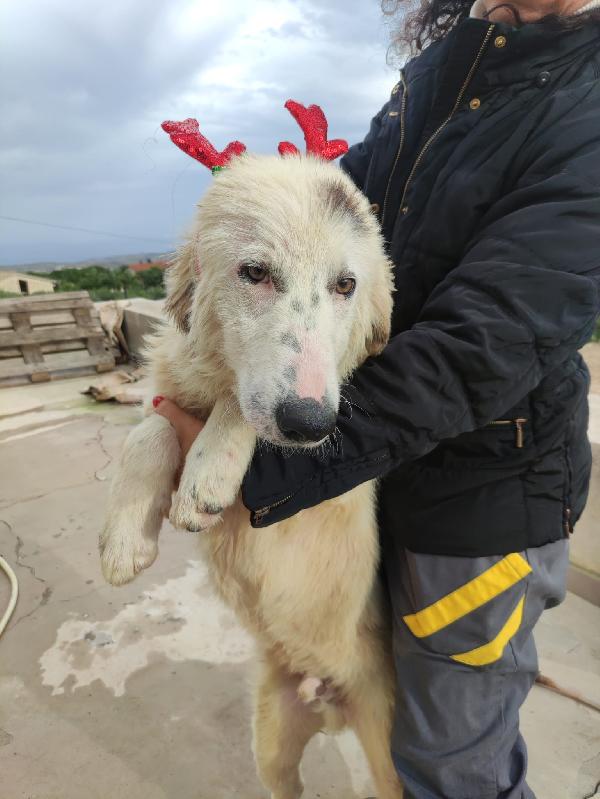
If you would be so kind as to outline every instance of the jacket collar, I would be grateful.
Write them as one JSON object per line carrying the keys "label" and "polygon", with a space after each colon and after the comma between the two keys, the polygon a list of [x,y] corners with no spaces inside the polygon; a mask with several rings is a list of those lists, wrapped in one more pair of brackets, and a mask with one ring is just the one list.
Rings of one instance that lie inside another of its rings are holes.
{"label": "jacket collar", "polygon": [[[471,8],[469,16],[472,18],[482,19],[486,19],[485,14],[485,4],[484,0],[475,0]],[[600,7],[600,0],[591,0],[576,11],[575,15],[586,13]]]}
{"label": "jacket collar", "polygon": [[[595,21],[589,20],[581,28],[558,30],[542,23],[525,25],[520,28],[516,28],[504,23],[496,23],[491,44],[486,57],[482,63],[484,80],[490,86],[533,81],[543,71],[561,71],[573,62],[587,60],[597,52],[600,45],[600,25]],[[506,36],[506,46],[499,48],[494,46],[494,40],[499,36]],[[476,23],[488,26],[486,21],[469,19],[466,23]]]}
{"label": "jacket collar", "polygon": [[[409,83],[418,78],[425,72],[445,66],[451,68],[456,60],[461,60],[461,52],[476,52],[479,45],[483,43],[491,25],[493,30],[475,78],[479,85],[497,86],[515,84],[525,84],[535,80],[541,71],[561,70],[576,60],[587,60],[600,50],[600,24],[591,20],[576,30],[555,30],[544,24],[529,24],[516,28],[504,23],[492,23],[478,18],[468,18],[461,22],[442,40],[433,44],[406,67],[407,79]],[[497,47],[494,42],[500,35],[506,38],[505,46]]]}

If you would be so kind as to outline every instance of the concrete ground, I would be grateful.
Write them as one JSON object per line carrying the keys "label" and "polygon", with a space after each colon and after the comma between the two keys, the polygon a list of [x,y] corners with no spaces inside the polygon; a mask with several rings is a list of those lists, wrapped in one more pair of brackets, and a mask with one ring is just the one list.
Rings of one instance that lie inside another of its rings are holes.
{"label": "concrete ground", "polygon": [[[0,642],[0,797],[11,799],[258,799],[266,796],[255,776],[250,746],[248,685],[252,675],[252,643],[210,591],[193,536],[165,528],[158,562],[132,585],[117,590],[102,583],[96,544],[115,458],[138,412],[134,407],[98,404],[77,394],[90,383],[90,378],[0,391],[0,552],[16,567],[21,591],[17,612]],[[539,799],[582,799],[593,796],[600,778],[600,714],[536,686],[524,707],[522,719],[530,750],[530,779]],[[564,605],[545,614],[537,633],[542,671],[548,676],[600,702],[600,608],[570,593]],[[351,734],[334,737],[320,736],[311,743],[304,760],[306,796],[324,799],[358,799],[373,794],[362,755]],[[6,583],[0,578],[0,609],[8,598]]]}

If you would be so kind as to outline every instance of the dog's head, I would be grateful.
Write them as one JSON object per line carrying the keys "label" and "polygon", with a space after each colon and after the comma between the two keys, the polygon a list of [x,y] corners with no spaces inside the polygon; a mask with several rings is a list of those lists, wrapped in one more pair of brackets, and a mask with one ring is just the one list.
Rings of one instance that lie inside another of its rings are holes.
{"label": "dog's head", "polygon": [[[181,331],[200,347],[222,347],[224,360],[235,376],[237,397],[244,416],[262,438],[277,444],[310,446],[322,441],[334,431],[342,381],[369,355],[378,354],[387,342],[390,328],[392,275],[377,223],[367,201],[345,174],[333,165],[312,157],[242,156],[234,159],[229,168],[221,172],[203,197],[193,235],[167,276],[167,310]],[[218,340],[206,341],[207,330],[219,330]]]}

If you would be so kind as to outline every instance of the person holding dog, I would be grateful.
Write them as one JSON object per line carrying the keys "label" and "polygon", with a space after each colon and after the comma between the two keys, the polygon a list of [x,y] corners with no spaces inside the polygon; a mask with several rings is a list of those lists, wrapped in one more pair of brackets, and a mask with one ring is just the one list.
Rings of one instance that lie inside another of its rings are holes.
{"label": "person holding dog", "polygon": [[[257,453],[243,485],[243,499],[257,528],[280,520],[380,476],[380,520],[383,568],[392,608],[394,655],[398,680],[395,724],[391,747],[396,768],[410,799],[533,799],[526,781],[527,750],[519,730],[519,711],[539,668],[532,631],[543,610],[561,602],[565,593],[569,538],[585,505],[592,463],[587,432],[588,371],[578,351],[592,335],[600,307],[600,0],[519,0],[501,4],[492,0],[424,0],[419,10],[407,18],[402,39],[418,54],[408,62],[364,141],[352,147],[340,163],[371,201],[395,264],[396,289],[390,342],[382,354],[365,362],[346,387],[338,421],[344,446],[319,458],[302,453],[284,457],[273,450]],[[156,410],[174,424],[185,452],[203,424],[160,397]]]}

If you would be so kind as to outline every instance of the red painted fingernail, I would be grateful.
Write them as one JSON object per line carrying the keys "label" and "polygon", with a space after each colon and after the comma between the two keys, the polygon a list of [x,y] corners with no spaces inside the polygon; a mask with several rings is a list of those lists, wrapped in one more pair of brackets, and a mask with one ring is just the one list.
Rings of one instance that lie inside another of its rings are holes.
{"label": "red painted fingernail", "polygon": [[161,395],[157,395],[152,399],[152,403],[154,408],[157,408],[160,404],[165,398],[165,397]]}

